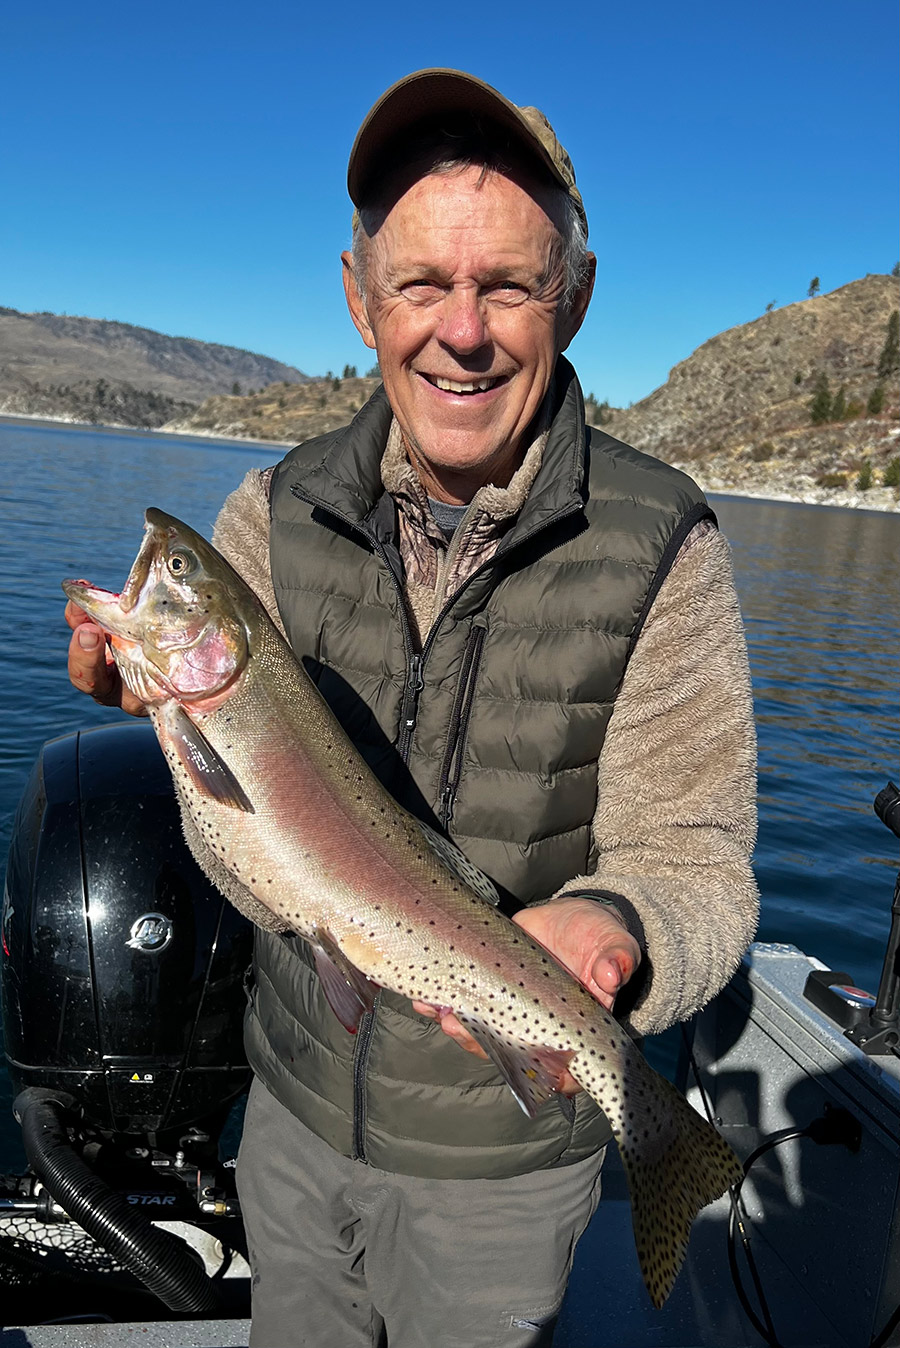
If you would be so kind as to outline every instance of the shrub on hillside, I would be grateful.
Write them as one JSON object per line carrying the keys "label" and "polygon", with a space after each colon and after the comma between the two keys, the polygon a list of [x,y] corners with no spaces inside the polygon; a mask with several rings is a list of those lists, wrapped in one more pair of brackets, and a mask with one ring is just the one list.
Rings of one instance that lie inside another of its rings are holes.
{"label": "shrub on hillside", "polygon": [[879,358],[878,373],[878,378],[885,378],[900,370],[900,310],[895,310],[891,313],[888,323],[885,343]]}
{"label": "shrub on hillside", "polygon": [[882,411],[884,406],[884,386],[879,383],[874,388],[870,394],[867,401],[866,410],[868,415],[875,416],[879,415]]}
{"label": "shrub on hillside", "polygon": [[818,375],[814,388],[814,394],[809,404],[811,422],[815,425],[827,423],[832,417],[832,399],[827,374],[823,372]]}

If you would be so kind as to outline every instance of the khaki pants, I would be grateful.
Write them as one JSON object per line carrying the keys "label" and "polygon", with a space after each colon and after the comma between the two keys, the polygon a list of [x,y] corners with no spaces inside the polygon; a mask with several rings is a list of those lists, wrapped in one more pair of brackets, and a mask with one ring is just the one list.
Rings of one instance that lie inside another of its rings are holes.
{"label": "khaki pants", "polygon": [[499,1180],[431,1180],[387,1173],[339,1155],[295,1119],[258,1081],[254,1081],[247,1107],[237,1177],[253,1272],[251,1348],[374,1348],[543,1348],[550,1343],[576,1246],[599,1201],[601,1154],[570,1166]]}

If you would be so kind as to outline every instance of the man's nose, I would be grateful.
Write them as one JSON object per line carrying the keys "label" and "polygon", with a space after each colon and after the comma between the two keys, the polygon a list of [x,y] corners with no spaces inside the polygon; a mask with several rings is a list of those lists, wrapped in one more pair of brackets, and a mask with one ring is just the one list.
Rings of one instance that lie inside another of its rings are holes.
{"label": "man's nose", "polygon": [[474,287],[453,287],[443,301],[441,326],[437,335],[442,342],[460,354],[471,354],[484,345],[488,339],[487,330],[480,296]]}

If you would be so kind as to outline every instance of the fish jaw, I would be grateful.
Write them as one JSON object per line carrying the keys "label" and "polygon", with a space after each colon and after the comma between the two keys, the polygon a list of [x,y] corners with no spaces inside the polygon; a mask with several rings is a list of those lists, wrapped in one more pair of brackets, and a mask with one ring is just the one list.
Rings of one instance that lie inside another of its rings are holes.
{"label": "fish jaw", "polygon": [[77,605],[107,634],[135,639],[129,628],[128,620],[121,606],[121,594],[113,592],[94,586],[83,580],[67,579],[62,581],[62,588],[68,599]]}

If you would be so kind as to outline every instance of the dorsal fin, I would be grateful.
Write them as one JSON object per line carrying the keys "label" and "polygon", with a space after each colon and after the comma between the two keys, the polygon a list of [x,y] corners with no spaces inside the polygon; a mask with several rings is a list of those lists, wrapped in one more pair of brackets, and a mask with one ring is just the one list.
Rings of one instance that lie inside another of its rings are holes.
{"label": "dorsal fin", "polygon": [[452,874],[491,906],[498,907],[500,900],[499,892],[489,877],[469,860],[455,843],[420,820],[415,822],[432,851]]}

